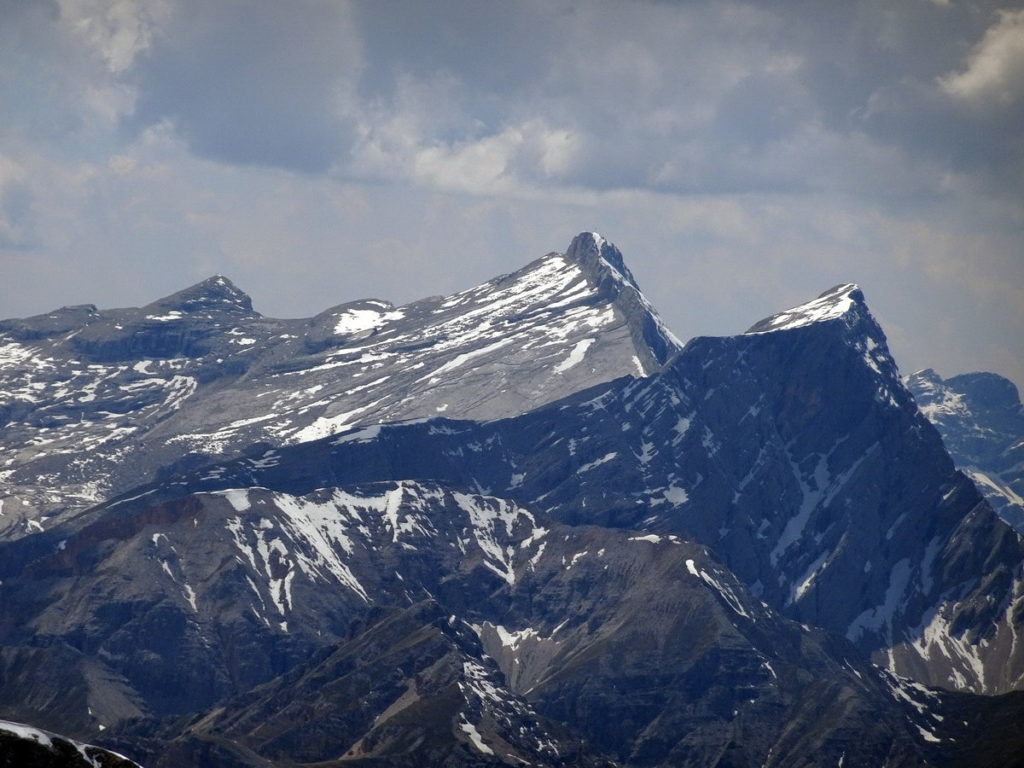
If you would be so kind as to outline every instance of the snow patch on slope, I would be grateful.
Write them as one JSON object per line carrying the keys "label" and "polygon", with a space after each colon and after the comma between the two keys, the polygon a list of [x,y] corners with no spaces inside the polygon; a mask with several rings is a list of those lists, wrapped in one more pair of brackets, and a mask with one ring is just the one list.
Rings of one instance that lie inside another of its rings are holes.
{"label": "snow patch on slope", "polygon": [[832,289],[815,299],[777,314],[759,323],[746,333],[766,333],[803,327],[816,323],[841,318],[854,307],[855,302],[851,294],[860,289],[854,284],[845,284]]}

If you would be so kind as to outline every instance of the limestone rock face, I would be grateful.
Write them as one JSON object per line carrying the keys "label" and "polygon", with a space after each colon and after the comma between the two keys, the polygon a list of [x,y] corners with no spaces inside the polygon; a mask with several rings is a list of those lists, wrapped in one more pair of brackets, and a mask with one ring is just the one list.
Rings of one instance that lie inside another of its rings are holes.
{"label": "limestone rock face", "polygon": [[[788,616],[844,636],[894,671],[928,684],[987,694],[1017,689],[1024,674],[1024,648],[1013,642],[1021,621],[1024,549],[1019,536],[996,516],[971,481],[955,469],[936,430],[919,411],[888,352],[883,335],[856,286],[845,286],[811,303],[812,311],[794,309],[737,337],[693,339],[664,370],[644,379],[620,379],[515,418],[487,423],[443,421],[358,428],[323,442],[294,447],[303,456],[298,476],[255,456],[211,469],[181,487],[206,488],[277,484],[297,491],[331,484],[426,476],[512,498],[559,521],[682,535],[706,546],[760,598]],[[152,490],[158,496],[175,490],[163,485]]]}

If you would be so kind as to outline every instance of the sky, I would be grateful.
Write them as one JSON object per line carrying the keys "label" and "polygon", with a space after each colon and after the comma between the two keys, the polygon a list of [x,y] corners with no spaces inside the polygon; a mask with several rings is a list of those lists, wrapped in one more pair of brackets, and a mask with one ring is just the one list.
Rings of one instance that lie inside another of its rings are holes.
{"label": "sky", "polygon": [[229,276],[270,317],[304,317],[367,296],[402,303],[466,288],[565,247],[580,231],[597,231],[619,246],[644,291],[679,338],[740,333],[759,319],[848,281],[860,284],[904,374],[929,366],[945,377],[977,369],[1002,373],[1024,388],[1024,4],[978,0],[885,0],[737,2],[502,0],[291,0],[287,3],[233,0],[0,0],[0,317],[27,316],[65,305],[139,306],[218,273]]}

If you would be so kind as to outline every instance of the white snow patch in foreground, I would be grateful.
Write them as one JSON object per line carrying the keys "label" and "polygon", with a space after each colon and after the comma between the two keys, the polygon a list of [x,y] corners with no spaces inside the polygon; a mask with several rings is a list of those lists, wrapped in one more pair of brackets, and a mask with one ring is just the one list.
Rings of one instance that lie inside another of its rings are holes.
{"label": "white snow patch in foreground", "polygon": [[[53,749],[52,737],[56,735],[18,723],[4,720],[0,720],[0,730],[14,735],[20,738],[33,741],[45,747]],[[59,735],[59,738],[71,744],[87,763],[96,766],[100,765],[96,758],[89,756],[86,751],[86,747],[91,746]],[[103,749],[108,753],[124,759],[131,765],[138,765],[124,756],[109,749]],[[104,730],[105,726],[99,725],[100,730]]]}
{"label": "white snow patch in foreground", "polygon": [[710,574],[697,568],[693,559],[686,559],[686,567],[691,574],[698,577],[708,586],[715,590],[732,610],[737,614],[746,618],[751,618],[749,614],[744,609],[738,597],[732,589],[726,584],[721,583]]}
{"label": "white snow patch in foreground", "polygon": [[577,470],[577,474],[589,471],[605,463],[614,459],[618,455],[617,452],[610,452],[602,457],[593,461],[583,465]]}
{"label": "white snow patch in foreground", "polygon": [[236,512],[244,512],[250,508],[250,503],[247,489],[231,489],[223,492],[223,494]]}
{"label": "white snow patch in foreground", "polygon": [[672,485],[664,491],[664,499],[674,506],[682,505],[688,501],[688,495],[685,489]]}
{"label": "white snow patch in foreground", "polygon": [[44,746],[48,747],[52,747],[52,742],[48,734],[42,731],[20,724],[7,721],[0,721],[0,730],[13,734],[23,739],[34,741]]}
{"label": "white snow patch in foreground", "polygon": [[[661,542],[662,538],[660,535],[653,534],[631,537],[627,540],[632,541],[641,541],[656,544]],[[692,559],[687,561],[688,567],[693,563]]]}

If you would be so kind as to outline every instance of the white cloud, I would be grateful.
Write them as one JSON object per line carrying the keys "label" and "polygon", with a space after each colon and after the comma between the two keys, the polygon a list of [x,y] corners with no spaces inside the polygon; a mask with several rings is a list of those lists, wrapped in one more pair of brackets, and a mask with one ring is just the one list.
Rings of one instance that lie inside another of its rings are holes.
{"label": "white cloud", "polygon": [[951,96],[972,102],[1008,106],[1020,100],[1024,94],[1024,10],[1014,11],[999,11],[997,20],[986,32],[983,38],[972,50],[968,58],[966,69],[961,72],[948,74],[940,79],[940,84]]}
{"label": "white cloud", "polygon": [[487,136],[445,144],[415,130],[415,119],[397,116],[371,132],[355,156],[355,167],[363,174],[392,181],[407,181],[441,190],[485,195],[506,194],[519,195],[528,193],[527,187],[535,187],[538,180],[559,180],[569,174],[580,149],[579,137],[567,129],[549,127],[544,120],[534,118]]}

